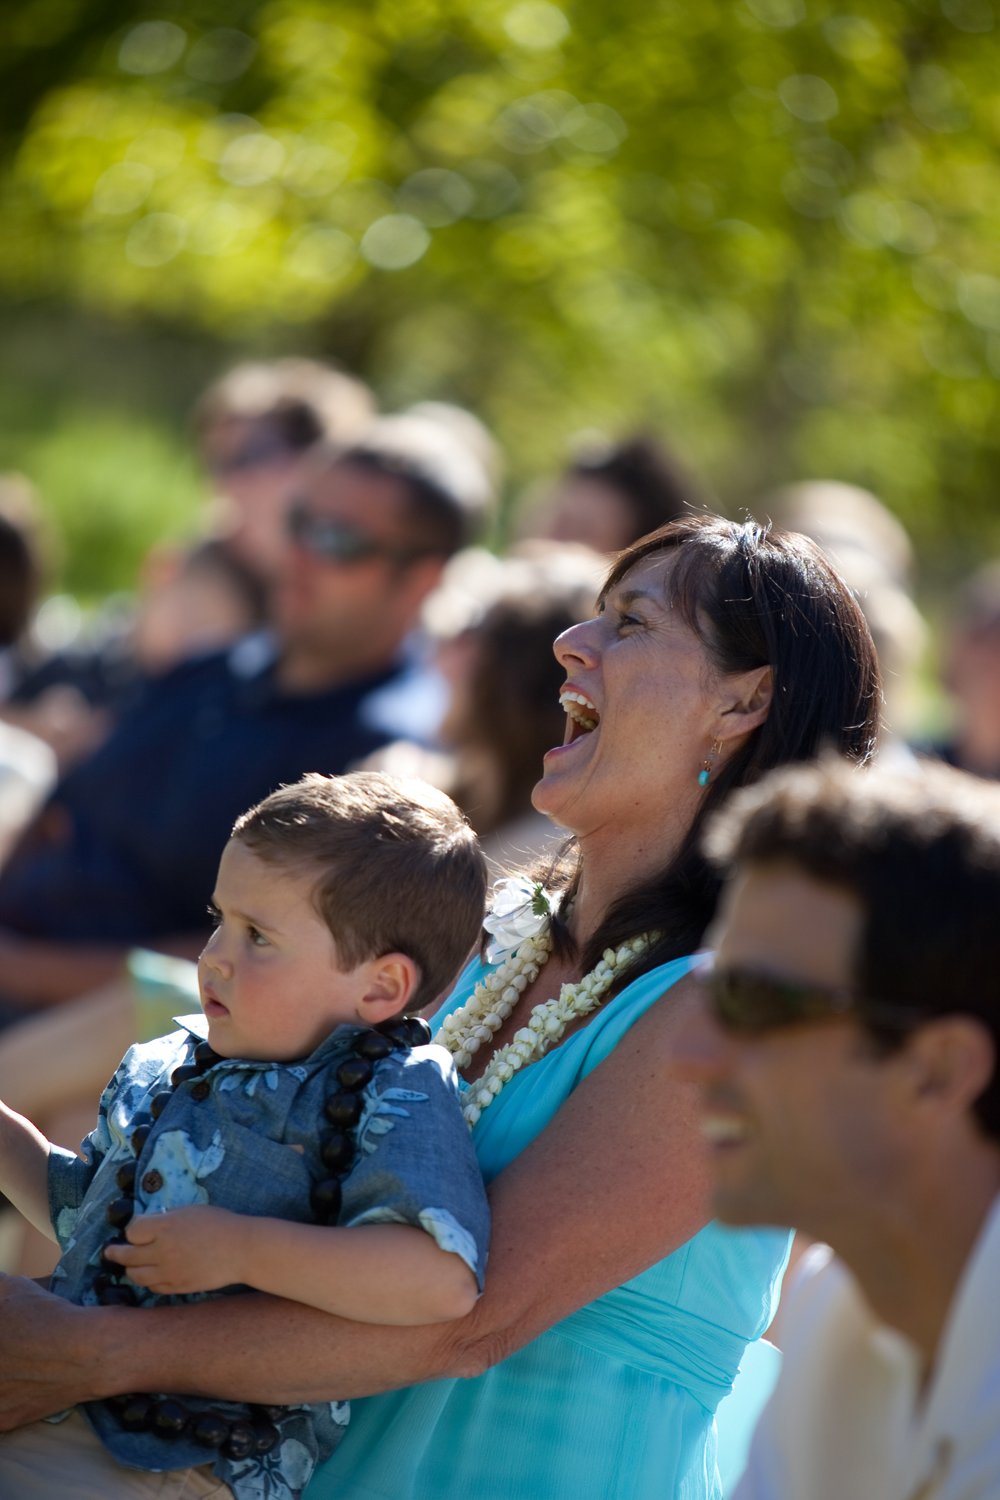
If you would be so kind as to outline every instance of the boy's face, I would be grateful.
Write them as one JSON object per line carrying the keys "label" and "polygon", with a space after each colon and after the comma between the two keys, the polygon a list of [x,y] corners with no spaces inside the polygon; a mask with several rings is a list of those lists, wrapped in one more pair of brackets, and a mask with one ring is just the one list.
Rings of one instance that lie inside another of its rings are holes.
{"label": "boy's face", "polygon": [[335,941],[312,902],[316,874],[291,871],[260,859],[239,840],[230,839],[222,855],[213,900],[218,923],[199,959],[198,972],[201,1005],[209,1023],[208,1040],[221,1056],[286,1062],[309,1055],[338,1023],[360,1023],[368,971],[365,964],[346,972],[339,967]]}

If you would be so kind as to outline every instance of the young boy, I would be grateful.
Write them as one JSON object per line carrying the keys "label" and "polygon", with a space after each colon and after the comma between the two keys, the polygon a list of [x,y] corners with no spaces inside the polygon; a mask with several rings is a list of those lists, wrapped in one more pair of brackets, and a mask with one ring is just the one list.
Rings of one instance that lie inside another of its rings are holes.
{"label": "young boy", "polygon": [[[476,838],[449,797],[424,784],[370,772],[330,778],[314,775],[276,792],[238,819],[222,856],[212,906],[216,928],[198,962],[202,1016],[184,1017],[174,1034],[131,1049],[106,1090],[84,1160],[48,1143],[28,1121],[0,1105],[0,1189],[64,1250],[51,1289],[78,1303],[139,1304],[255,1288],[361,1321],[419,1324],[463,1316],[481,1291],[488,1227],[485,1196],[447,1052],[427,1045],[427,1025],[401,1012],[426,1006],[446,988],[477,939],[483,915],[485,874]],[[254,1500],[292,1500],[336,1444],[349,1415],[344,1403],[272,1409],[151,1392],[88,1405],[57,1424],[40,1423],[0,1438],[0,1493],[38,1496],[225,1495]],[[163,1470],[181,1470],[179,1489],[163,1489]]]}

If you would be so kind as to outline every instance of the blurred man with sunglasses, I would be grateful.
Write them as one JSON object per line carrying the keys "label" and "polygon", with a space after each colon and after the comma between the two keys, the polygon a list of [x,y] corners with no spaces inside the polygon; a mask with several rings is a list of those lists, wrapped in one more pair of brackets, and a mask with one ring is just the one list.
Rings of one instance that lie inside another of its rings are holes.
{"label": "blurred man with sunglasses", "polygon": [[192,421],[197,448],[213,489],[213,529],[245,565],[262,578],[272,578],[285,554],[284,517],[290,495],[296,490],[309,457],[322,442],[344,446],[358,439],[375,418],[374,396],[361,381],[324,363],[302,357],[240,363],[228,370],[202,393],[193,410]]}
{"label": "blurred man with sunglasses", "polygon": [[64,777],[0,875],[0,1019],[70,998],[117,976],[129,950],[140,946],[192,957],[203,944],[217,853],[241,809],[308,771],[340,772],[395,738],[427,739],[440,708],[433,678],[407,645],[424,600],[438,582],[447,558],[471,539],[490,499],[490,483],[482,466],[443,422],[403,416],[377,421],[353,447],[320,451],[299,477],[287,525],[289,545],[277,573],[270,637],[249,637],[234,649],[184,664],[149,683],[103,745]]}
{"label": "blurred man with sunglasses", "polygon": [[702,971],[703,1003],[688,1024],[674,1060],[681,1076],[698,1084],[717,1215],[729,1224],[790,1223],[815,1240],[793,1282],[783,1321],[785,1354],[781,1377],[756,1432],[737,1500],[985,1500],[1000,1493],[1000,790],[941,767],[910,776],[826,765],[781,772],[734,798],[711,832],[711,851],[731,876],[714,936],[715,955]]}
{"label": "blurred man with sunglasses", "polygon": [[[299,690],[336,672],[351,676],[382,668],[397,659],[418,618],[424,600],[440,580],[445,561],[479,534],[492,496],[489,478],[476,453],[439,420],[406,413],[379,419],[362,439],[342,451],[319,450],[292,493],[286,520],[288,545],[272,597],[272,616],[281,635],[284,677]],[[426,737],[427,723],[402,727],[405,738]]]}

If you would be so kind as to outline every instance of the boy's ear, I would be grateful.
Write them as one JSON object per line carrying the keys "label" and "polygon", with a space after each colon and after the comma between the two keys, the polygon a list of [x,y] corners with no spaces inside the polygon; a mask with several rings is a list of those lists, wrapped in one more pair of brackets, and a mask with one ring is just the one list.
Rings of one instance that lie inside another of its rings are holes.
{"label": "boy's ear", "polygon": [[419,967],[411,957],[400,952],[391,952],[369,961],[367,975],[359,1007],[359,1018],[365,1025],[375,1025],[405,1011],[420,985],[421,975]]}
{"label": "boy's ear", "polygon": [[768,715],[773,697],[773,670],[769,665],[724,678],[724,696],[721,708],[717,738],[724,743],[747,734],[764,722]]}

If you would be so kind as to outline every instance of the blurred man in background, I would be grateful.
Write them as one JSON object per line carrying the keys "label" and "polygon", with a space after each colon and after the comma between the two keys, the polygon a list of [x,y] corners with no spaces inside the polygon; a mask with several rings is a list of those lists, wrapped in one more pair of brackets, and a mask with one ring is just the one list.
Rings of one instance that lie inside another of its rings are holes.
{"label": "blurred man in background", "polygon": [[392,738],[424,738],[434,730],[441,700],[432,676],[408,644],[424,600],[437,583],[448,556],[471,539],[491,500],[483,469],[449,429],[425,417],[386,417],[347,450],[323,449],[301,473],[286,516],[287,550],[273,590],[271,637],[251,636],[232,649],[187,662],[146,683],[101,747],[64,775],[0,873],[0,989],[10,1018],[30,1008],[72,998],[119,973],[127,950],[139,944],[193,956],[204,941],[215,862],[237,814],[280,784],[311,770],[339,773]]}
{"label": "blurred man in background", "polygon": [[[198,450],[214,492],[206,510],[202,538],[190,545],[171,537],[159,540],[143,560],[132,606],[116,600],[99,610],[75,638],[54,650],[44,651],[25,625],[15,671],[3,687],[3,718],[40,736],[53,748],[63,771],[102,740],[148,674],[222,646],[264,622],[268,609],[267,589],[282,566],[287,544],[284,521],[290,495],[311,455],[322,444],[341,446],[356,441],[374,418],[374,400],[366,385],[318,361],[293,358],[237,365],[209,387],[194,406],[193,423]],[[233,589],[239,591],[241,608],[231,608]],[[154,653],[147,651],[151,630],[156,636]],[[197,598],[190,598],[192,579],[198,584]]]}
{"label": "blurred man in background", "polygon": [[321,443],[343,448],[359,440],[376,415],[373,394],[361,381],[323,363],[302,357],[238,364],[210,386],[194,405],[193,424],[199,454],[213,487],[214,503],[210,526],[244,563],[266,579],[279,572],[287,543],[284,521],[288,503],[313,452]]}

